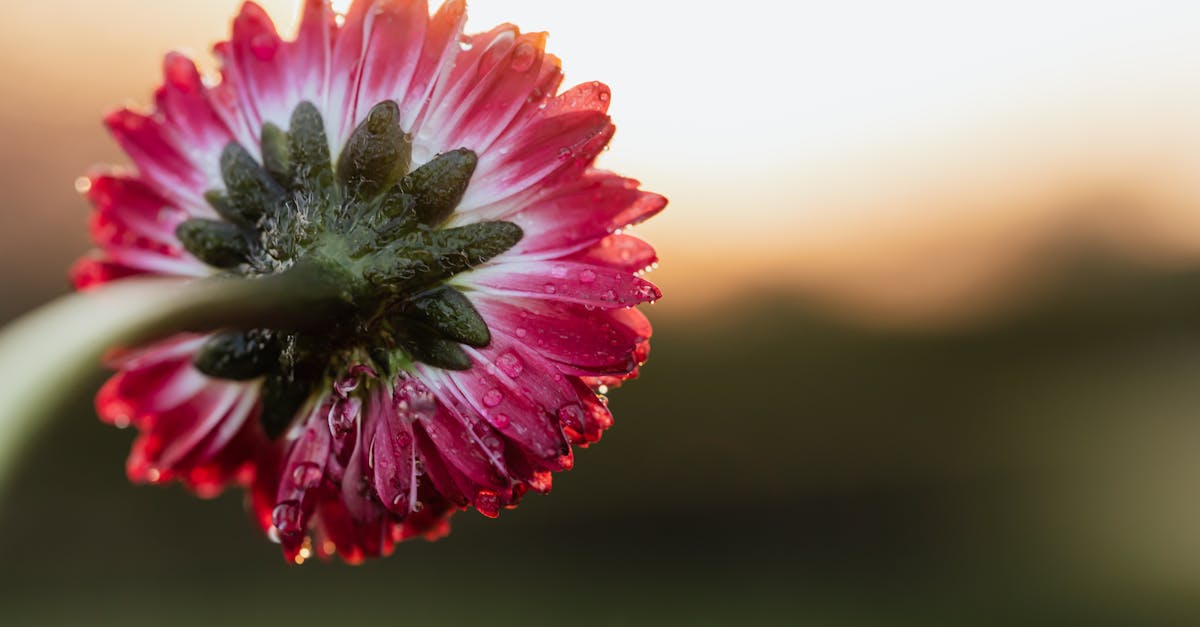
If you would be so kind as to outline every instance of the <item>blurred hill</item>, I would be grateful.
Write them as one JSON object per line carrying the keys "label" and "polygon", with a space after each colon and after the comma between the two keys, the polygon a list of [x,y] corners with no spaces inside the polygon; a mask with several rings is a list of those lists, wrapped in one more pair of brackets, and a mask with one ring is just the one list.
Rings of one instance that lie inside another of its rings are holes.
{"label": "blurred hill", "polygon": [[580,454],[576,469],[558,479],[552,497],[533,497],[495,522],[468,512],[457,517],[454,534],[438,544],[405,544],[388,560],[358,568],[326,563],[290,569],[248,523],[237,494],[202,503],[177,489],[131,487],[123,478],[122,461],[132,435],[99,425],[84,398],[42,435],[0,520],[0,599],[12,624],[316,624],[349,619],[502,624],[996,624],[1191,624],[1200,619],[1200,507],[1194,497],[1200,477],[1200,272],[1150,273],[1095,263],[1078,266],[1021,308],[950,332],[859,327],[810,310],[788,294],[748,293],[717,316],[684,324],[659,323],[652,360],[642,380],[612,395],[618,423],[601,444]]}

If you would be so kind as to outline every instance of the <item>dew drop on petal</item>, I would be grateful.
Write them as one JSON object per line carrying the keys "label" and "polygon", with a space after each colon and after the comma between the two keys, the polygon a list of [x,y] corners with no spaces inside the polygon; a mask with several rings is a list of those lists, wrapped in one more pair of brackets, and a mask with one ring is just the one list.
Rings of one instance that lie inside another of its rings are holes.
{"label": "dew drop on petal", "polygon": [[320,482],[323,476],[323,471],[317,464],[310,462],[302,462],[295,467],[292,474],[292,478],[297,487],[304,489],[310,489],[316,487]]}
{"label": "dew drop on petal", "polygon": [[280,503],[274,508],[272,515],[272,522],[282,535],[293,535],[300,532],[300,521],[301,515],[299,502],[293,500]]}
{"label": "dew drop on petal", "polygon": [[485,393],[482,400],[483,400],[484,405],[490,408],[498,405],[504,400],[504,393],[497,389],[492,389]]}
{"label": "dew drop on petal", "polygon": [[554,278],[561,279],[566,277],[568,270],[567,266],[562,264],[557,264],[551,269],[551,274]]}
{"label": "dew drop on petal", "polygon": [[518,338],[525,338],[528,332],[525,328],[521,327],[516,329],[515,333]]}
{"label": "dew drop on petal", "polygon": [[532,66],[536,58],[536,51],[533,46],[525,42],[521,42],[516,48],[513,54],[510,66],[514,72],[523,73],[529,70]]}
{"label": "dew drop on petal", "polygon": [[492,422],[497,429],[506,429],[510,423],[510,419],[508,415],[501,413],[495,415],[491,417]]}
{"label": "dew drop on petal", "polygon": [[584,284],[590,284],[596,282],[597,276],[595,272],[589,269],[582,271],[579,275],[579,281]]}
{"label": "dew drop on petal", "polygon": [[477,510],[483,515],[491,518],[495,518],[499,516],[500,507],[499,496],[495,491],[489,490],[480,490],[476,495],[474,504]]}
{"label": "dew drop on petal", "polygon": [[543,287],[545,293],[550,294],[557,294],[557,287],[552,283],[546,283]]}
{"label": "dew drop on petal", "polygon": [[516,378],[522,374],[523,370],[523,364],[518,356],[509,352],[502,355],[497,359],[496,364],[504,374],[511,378]]}
{"label": "dew drop on petal", "polygon": [[566,424],[583,424],[583,408],[576,404],[566,404],[556,412],[561,421]]}

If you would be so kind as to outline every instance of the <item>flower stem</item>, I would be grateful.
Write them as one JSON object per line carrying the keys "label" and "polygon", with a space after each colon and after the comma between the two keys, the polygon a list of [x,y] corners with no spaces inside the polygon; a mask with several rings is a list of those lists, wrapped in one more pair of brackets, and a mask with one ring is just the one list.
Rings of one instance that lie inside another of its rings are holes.
{"label": "flower stem", "polygon": [[113,348],[137,346],[178,332],[200,332],[223,328],[301,328],[316,324],[341,310],[348,297],[334,274],[323,268],[300,264],[280,274],[261,278],[219,278],[195,280],[165,279],[131,279],[115,282],[95,290],[63,296],[0,329],[0,495],[36,428],[46,423],[79,396],[79,388],[96,380],[104,354]]}

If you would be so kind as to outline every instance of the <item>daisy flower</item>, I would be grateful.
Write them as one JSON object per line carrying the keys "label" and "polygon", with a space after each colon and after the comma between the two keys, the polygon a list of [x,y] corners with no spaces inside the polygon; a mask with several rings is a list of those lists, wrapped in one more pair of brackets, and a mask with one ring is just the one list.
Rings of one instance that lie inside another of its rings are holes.
{"label": "daisy flower", "polygon": [[182,333],[112,358],[116,373],[97,395],[98,413],[106,422],[139,430],[126,468],[132,481],[155,483],[177,480],[206,497],[231,484],[246,486],[256,520],[292,561],[335,554],[350,562],[389,553],[398,540],[445,535],[450,513],[470,507],[492,518],[530,491],[549,492],[553,473],[573,467],[572,447],[595,443],[612,421],[603,393],[633,376],[647,356],[651,326],[635,306],[656,300],[661,292],[640,276],[657,259],[651,246],[620,230],[658,213],[667,202],[635,182],[592,164],[613,135],[607,86],[591,81],[560,92],[561,62],[544,51],[545,33],[524,33],[508,23],[481,34],[464,34],[465,5],[451,0],[432,14],[423,0],[358,0],[341,16],[326,2],[310,0],[294,39],[283,39],[261,7],[247,2],[233,22],[231,38],[214,46],[221,68],[219,80],[210,80],[184,55],[168,54],[152,111],[115,111],[104,121],[135,167],[91,175],[80,184],[94,207],[90,231],[98,249],[73,267],[73,282],[81,290],[130,276],[237,277],[269,286],[274,278],[312,298],[282,312],[249,308],[244,323],[214,331]]}

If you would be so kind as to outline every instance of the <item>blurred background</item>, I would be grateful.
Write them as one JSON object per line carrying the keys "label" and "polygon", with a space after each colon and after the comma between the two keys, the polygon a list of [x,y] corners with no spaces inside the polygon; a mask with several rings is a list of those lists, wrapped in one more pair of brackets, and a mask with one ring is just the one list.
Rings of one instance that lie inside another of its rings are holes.
{"label": "blurred background", "polygon": [[[100,425],[85,394],[32,442],[13,489],[0,506],[0,622],[15,624],[308,624],[376,620],[455,624],[1200,625],[1200,138],[1200,4],[1185,2],[763,2],[733,6],[617,0],[587,5],[546,0],[473,0],[469,28],[480,31],[504,20],[551,33],[549,49],[564,58],[568,84],[597,78],[612,85],[618,134],[603,162],[673,200],[666,213],[636,230],[658,246],[663,265],[651,275],[667,296],[647,311],[656,325],[654,355],[641,380],[612,395],[617,424],[546,497],[533,497],[497,522],[462,513],[447,540],[404,545],[389,559],[354,568],[335,563],[290,568],[250,524],[237,493],[203,502],[176,488],[133,487],[124,480],[123,459],[133,435]],[[86,208],[72,182],[93,164],[123,161],[99,124],[102,112],[126,102],[148,103],[163,52],[180,47],[200,52],[227,33],[237,0],[133,0],[34,2],[0,0],[0,91],[0,319],[9,320],[67,291],[65,268],[87,248]],[[294,27],[298,1],[262,1],[286,33]]]}

